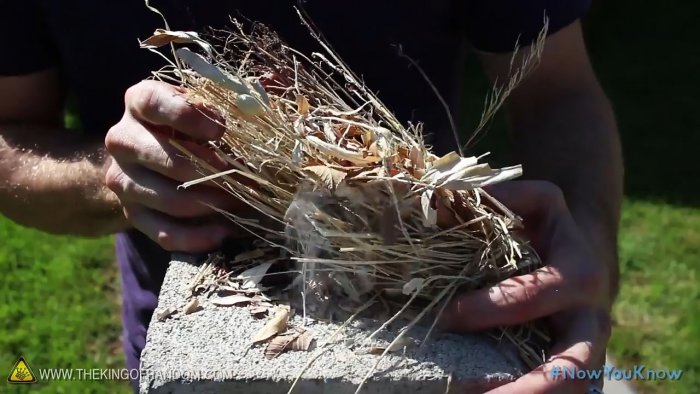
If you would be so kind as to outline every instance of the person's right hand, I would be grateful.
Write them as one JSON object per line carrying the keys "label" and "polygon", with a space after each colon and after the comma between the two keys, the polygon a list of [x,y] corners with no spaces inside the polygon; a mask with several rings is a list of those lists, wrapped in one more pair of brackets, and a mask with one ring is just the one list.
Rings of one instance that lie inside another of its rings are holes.
{"label": "person's right hand", "polygon": [[226,169],[226,163],[202,143],[220,138],[225,130],[215,121],[216,115],[207,110],[187,102],[182,89],[163,82],[153,81],[142,81],[127,90],[125,96],[125,111],[121,120],[108,131],[105,140],[105,146],[111,158],[106,166],[105,183],[119,198],[126,218],[132,225],[155,241],[163,248],[170,251],[191,252],[204,252],[215,248],[236,229],[234,225],[212,210],[207,204],[235,213],[245,208],[245,204],[219,188],[201,184],[183,190],[176,188],[180,183],[203,177],[191,161],[169,143],[169,139],[174,138],[196,156],[219,169]]}

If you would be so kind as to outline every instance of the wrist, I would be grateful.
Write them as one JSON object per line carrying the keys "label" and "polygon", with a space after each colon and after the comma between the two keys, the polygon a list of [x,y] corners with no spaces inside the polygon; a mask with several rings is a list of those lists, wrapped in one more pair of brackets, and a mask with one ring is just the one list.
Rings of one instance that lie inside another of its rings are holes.
{"label": "wrist", "polygon": [[613,228],[602,226],[603,220],[598,221],[583,223],[579,227],[589,243],[591,250],[596,261],[605,271],[605,278],[607,282],[607,293],[605,298],[608,302],[608,306],[611,307],[617,295],[619,286],[619,271],[617,241],[617,225]]}

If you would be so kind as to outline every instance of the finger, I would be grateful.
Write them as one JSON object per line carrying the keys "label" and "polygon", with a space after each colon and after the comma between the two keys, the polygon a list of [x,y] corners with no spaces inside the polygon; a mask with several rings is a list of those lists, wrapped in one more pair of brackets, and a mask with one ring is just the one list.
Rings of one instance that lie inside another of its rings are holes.
{"label": "finger", "polygon": [[[593,311],[578,311],[561,316],[566,323],[565,329],[558,332],[566,332],[565,336],[559,339],[553,348],[555,354],[543,365],[513,382],[500,387],[489,392],[490,394],[531,393],[549,394],[564,393],[583,393],[591,383],[590,377],[595,377],[601,366],[596,364],[600,354],[604,353],[608,334],[600,329],[600,323]],[[582,377],[575,372],[583,369],[587,376]]]}
{"label": "finger", "polygon": [[450,303],[441,318],[441,325],[446,329],[454,331],[467,331],[480,330],[497,326],[518,324],[553,314],[566,308],[577,302],[580,295],[573,292],[557,268],[546,266],[531,273],[507,279],[492,287],[469,292],[456,296]]}
{"label": "finger", "polygon": [[160,213],[139,205],[130,205],[126,204],[123,209],[125,216],[135,227],[157,243],[165,250],[173,252],[182,252],[195,253],[211,251],[217,249],[225,238],[231,234],[231,228],[222,223],[215,221],[198,224],[181,223]]}
{"label": "finger", "polygon": [[213,140],[218,139],[223,135],[224,129],[219,123],[214,113],[205,107],[192,104],[187,102],[183,89],[159,81],[143,81],[127,90],[125,97],[126,111],[135,118],[156,125],[168,126],[197,140]]}
{"label": "finger", "polygon": [[488,186],[482,189],[505,205],[515,213],[527,220],[545,216],[551,211],[557,211],[566,210],[566,201],[562,192],[556,185],[550,182],[533,180],[521,181],[516,180]]}
{"label": "finger", "polygon": [[555,233],[563,228],[572,228],[575,223],[566,205],[566,201],[562,192],[556,185],[545,181],[511,181],[487,187],[483,189],[523,219],[524,229],[520,229],[516,232],[524,234],[535,249],[542,252],[541,256],[546,259],[549,246],[554,244],[552,238]]}
{"label": "finger", "polygon": [[[106,149],[114,158],[118,162],[122,164],[129,163],[137,163],[144,166],[169,178],[184,182],[203,177],[202,171],[195,166],[191,159],[172,145],[168,137],[159,133],[152,133],[143,125],[135,121],[125,124],[121,123],[109,131],[105,140]],[[191,141],[177,141],[194,156],[218,170],[228,169],[229,164],[212,150]]]}
{"label": "finger", "polygon": [[[569,333],[570,327],[574,326],[573,320],[579,319],[590,324],[586,327],[594,334],[593,348],[588,367],[592,369],[600,369],[605,365],[607,344],[612,331],[612,320],[610,315],[610,311],[603,308],[595,309],[588,308],[577,311],[571,311],[554,315],[548,319],[551,329],[554,334],[560,336],[554,338],[555,342],[549,352],[555,356],[565,350],[567,342],[571,342],[574,335]],[[593,379],[601,388],[604,376],[601,375],[599,379]]]}
{"label": "finger", "polygon": [[219,188],[198,185],[186,189],[178,188],[178,183],[159,174],[139,166],[125,166],[122,174],[112,175],[111,171],[118,171],[122,169],[110,169],[107,179],[107,186],[117,194],[123,204],[131,203],[144,205],[149,208],[166,214],[170,216],[181,218],[190,218],[210,215],[214,213],[211,206],[230,212],[235,212],[240,216],[246,216],[243,212],[249,211],[248,206],[230,194]]}

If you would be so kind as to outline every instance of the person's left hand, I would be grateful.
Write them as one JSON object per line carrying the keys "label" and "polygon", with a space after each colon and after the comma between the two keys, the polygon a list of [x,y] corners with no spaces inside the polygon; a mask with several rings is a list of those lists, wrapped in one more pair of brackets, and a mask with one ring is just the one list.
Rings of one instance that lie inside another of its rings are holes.
{"label": "person's left hand", "polygon": [[453,331],[472,331],[524,323],[546,316],[553,338],[550,356],[546,363],[515,381],[496,388],[489,393],[584,393],[590,384],[589,380],[566,379],[551,372],[557,368],[563,371],[600,369],[604,363],[606,346],[611,331],[610,312],[609,260],[603,256],[611,251],[595,251],[569,211],[560,189],[550,183],[541,181],[512,181],[487,189],[491,194],[524,219],[525,234],[543,260],[543,267],[533,272],[505,280],[494,286],[456,296],[444,313],[442,319],[443,328]]}

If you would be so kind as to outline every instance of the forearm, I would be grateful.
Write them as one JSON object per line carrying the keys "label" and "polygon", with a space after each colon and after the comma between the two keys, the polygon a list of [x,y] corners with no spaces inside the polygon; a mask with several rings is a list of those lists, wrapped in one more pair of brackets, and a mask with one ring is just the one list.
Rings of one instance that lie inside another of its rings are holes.
{"label": "forearm", "polygon": [[618,278],[617,251],[617,235],[622,197],[622,184],[623,172],[621,148],[611,105],[597,84],[588,84],[577,88],[543,96],[536,100],[519,99],[515,97],[517,104],[509,107],[509,115],[515,141],[526,178],[548,180],[558,185],[564,192],[569,209],[603,260],[610,267],[611,296],[616,295]]}
{"label": "forearm", "polygon": [[117,198],[104,185],[103,167],[105,156],[100,142],[83,142],[73,132],[28,125],[0,125],[0,213],[19,224],[53,233],[95,236],[114,232],[126,226]]}

